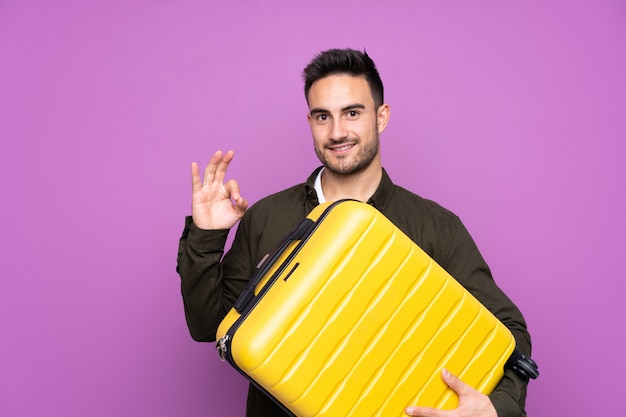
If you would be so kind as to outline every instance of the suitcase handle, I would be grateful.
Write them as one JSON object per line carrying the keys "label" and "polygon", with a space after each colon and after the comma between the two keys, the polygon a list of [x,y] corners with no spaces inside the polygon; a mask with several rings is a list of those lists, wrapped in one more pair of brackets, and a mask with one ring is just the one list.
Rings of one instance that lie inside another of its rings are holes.
{"label": "suitcase handle", "polygon": [[278,259],[291,243],[295,241],[301,240],[309,235],[315,222],[309,218],[305,218],[298,226],[287,235],[271,256],[267,255],[257,267],[253,275],[248,284],[234,305],[235,310],[241,314],[255,296],[255,290],[258,284],[270,268],[275,264]]}

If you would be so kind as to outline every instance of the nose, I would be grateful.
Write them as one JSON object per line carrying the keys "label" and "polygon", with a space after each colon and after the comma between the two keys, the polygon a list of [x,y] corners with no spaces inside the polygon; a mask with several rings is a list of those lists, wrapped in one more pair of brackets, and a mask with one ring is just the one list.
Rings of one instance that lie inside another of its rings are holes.
{"label": "nose", "polygon": [[344,121],[339,118],[335,118],[332,120],[332,124],[329,136],[329,139],[337,141],[344,139],[348,136],[348,132]]}

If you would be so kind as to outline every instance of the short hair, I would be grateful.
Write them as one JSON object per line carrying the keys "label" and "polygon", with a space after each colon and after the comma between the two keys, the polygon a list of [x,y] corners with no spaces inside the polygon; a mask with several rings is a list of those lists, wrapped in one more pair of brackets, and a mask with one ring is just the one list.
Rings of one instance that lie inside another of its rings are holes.
{"label": "short hair", "polygon": [[344,74],[355,76],[363,76],[367,82],[376,108],[379,108],[384,102],[384,90],[382,81],[374,62],[365,51],[361,52],[353,49],[330,49],[320,53],[307,65],[303,71],[304,89],[305,97],[308,104],[308,94],[312,84],[316,81],[331,75]]}

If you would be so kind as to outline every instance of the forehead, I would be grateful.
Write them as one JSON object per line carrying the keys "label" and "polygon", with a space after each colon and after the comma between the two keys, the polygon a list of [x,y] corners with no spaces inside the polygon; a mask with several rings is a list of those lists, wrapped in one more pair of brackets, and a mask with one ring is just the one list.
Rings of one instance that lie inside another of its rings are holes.
{"label": "forehead", "polygon": [[310,88],[308,96],[309,108],[323,108],[331,110],[334,108],[342,108],[349,105],[361,104],[372,108],[374,104],[370,89],[366,79],[362,76],[354,76],[346,74],[335,74],[320,79],[314,82]]}

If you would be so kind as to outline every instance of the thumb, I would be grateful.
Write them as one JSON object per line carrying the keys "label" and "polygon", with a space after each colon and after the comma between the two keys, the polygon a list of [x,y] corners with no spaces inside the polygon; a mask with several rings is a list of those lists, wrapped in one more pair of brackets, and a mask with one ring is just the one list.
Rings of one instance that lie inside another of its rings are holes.
{"label": "thumb", "polygon": [[248,205],[248,204],[247,200],[240,195],[237,194],[235,198],[235,202],[234,206],[239,215],[242,216],[246,212]]}
{"label": "thumb", "polygon": [[230,197],[234,203],[234,209],[238,214],[239,216],[243,216],[247,208],[248,204],[246,199],[241,196],[238,182],[235,180],[229,180],[224,186]]}

